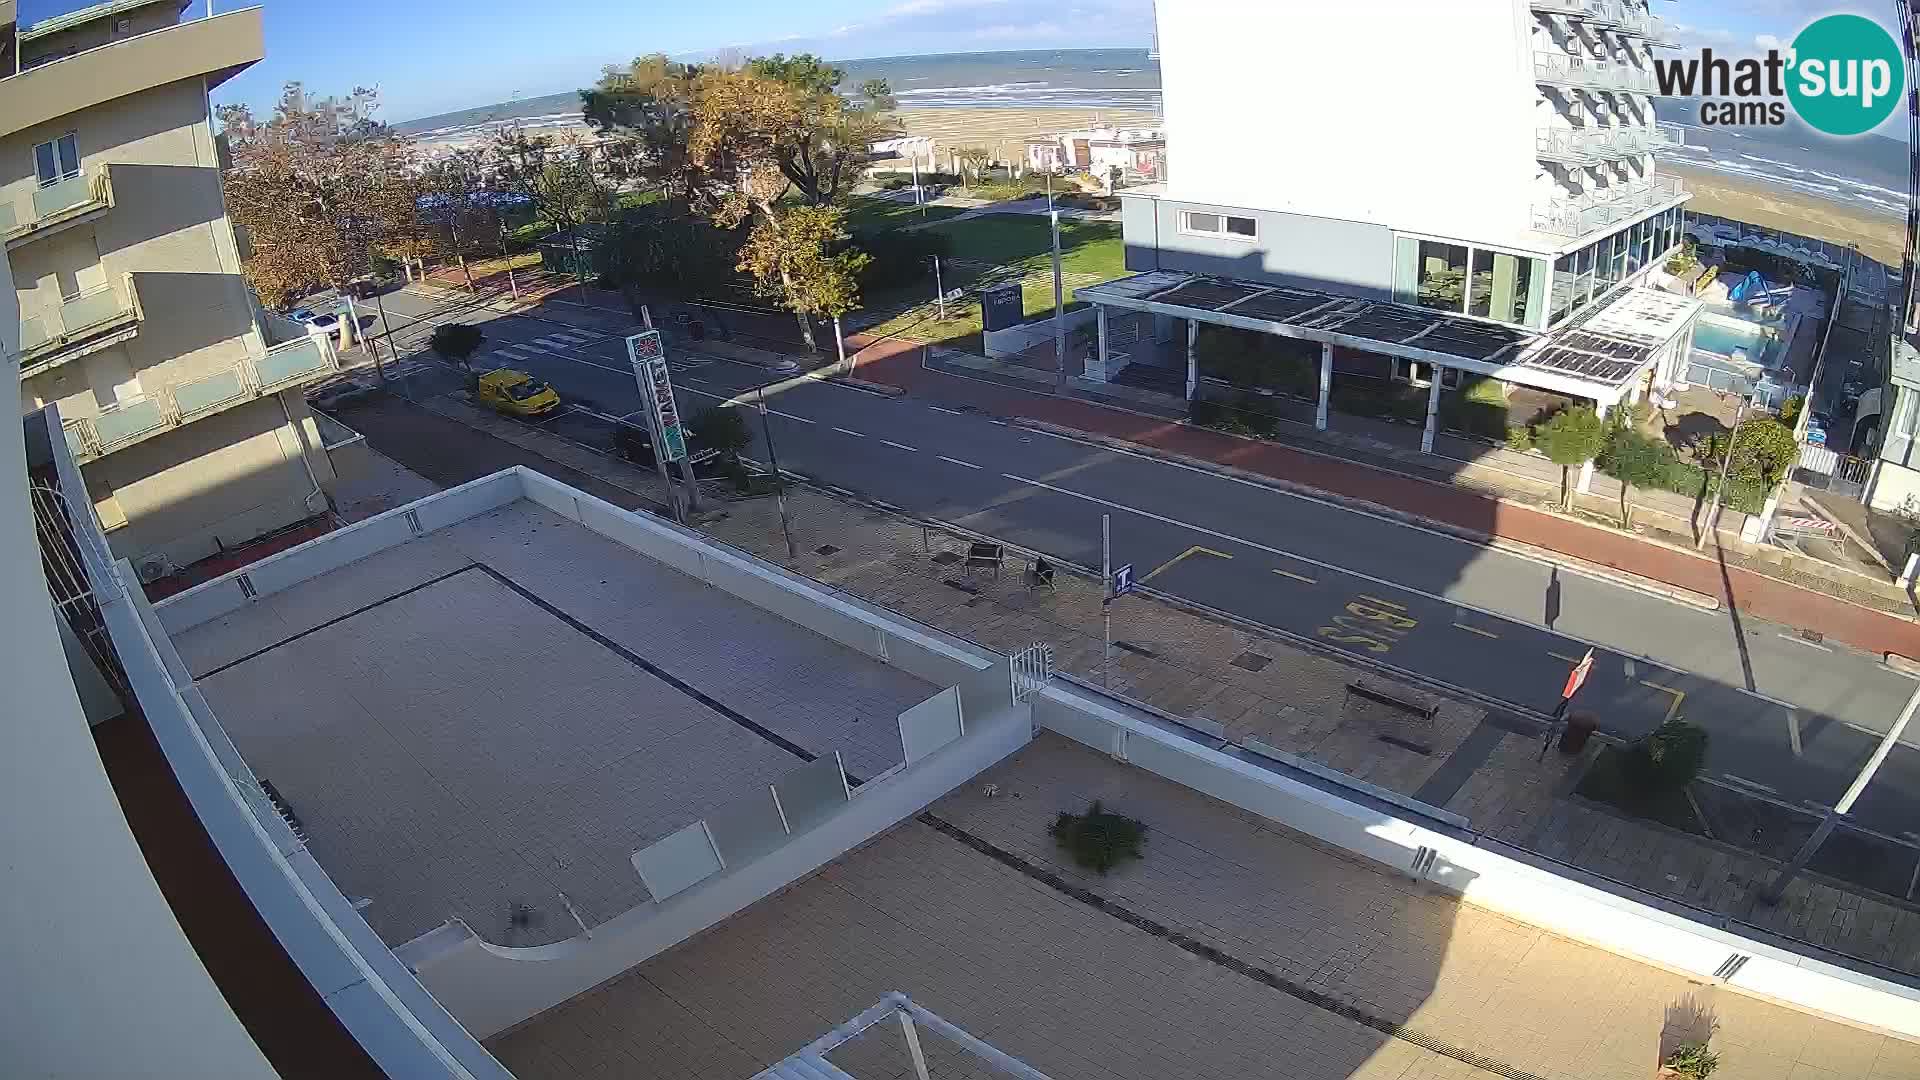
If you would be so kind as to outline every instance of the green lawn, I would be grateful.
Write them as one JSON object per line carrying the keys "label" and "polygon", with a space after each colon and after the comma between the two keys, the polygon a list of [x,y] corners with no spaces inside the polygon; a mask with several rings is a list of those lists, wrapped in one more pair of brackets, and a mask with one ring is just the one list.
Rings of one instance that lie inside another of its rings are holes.
{"label": "green lawn", "polygon": [[938,221],[966,212],[964,207],[933,205],[915,206],[909,203],[877,198],[855,197],[847,202],[846,227],[852,231],[895,228],[923,221]]}
{"label": "green lawn", "polygon": [[[951,257],[1031,271],[1050,269],[1050,227],[1047,217],[1021,214],[989,214],[930,228],[951,237]],[[1106,281],[1126,274],[1121,229],[1117,222],[1061,221],[1062,274],[1095,276]]]}

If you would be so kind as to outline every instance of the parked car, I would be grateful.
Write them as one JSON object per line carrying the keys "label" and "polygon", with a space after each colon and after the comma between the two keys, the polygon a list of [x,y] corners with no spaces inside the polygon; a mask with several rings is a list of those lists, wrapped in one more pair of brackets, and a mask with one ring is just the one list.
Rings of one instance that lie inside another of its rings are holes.
{"label": "parked car", "polygon": [[559,395],[549,386],[524,372],[506,368],[500,368],[482,375],[478,381],[478,399],[481,404],[506,414],[518,416],[542,416],[554,412],[562,404]]}
{"label": "parked car", "polygon": [[1829,427],[1831,420],[1827,413],[1815,412],[1808,417],[1805,441],[1807,445],[1820,446],[1825,446],[1827,441]]}
{"label": "parked car", "polygon": [[309,318],[302,320],[311,330],[317,330],[332,338],[335,344],[339,344],[342,330],[339,316],[332,313],[322,313],[318,314],[310,314]]}
{"label": "parked car", "polygon": [[[615,449],[635,464],[650,467],[656,464],[649,430],[642,424],[632,424],[622,423],[616,430],[614,438]],[[697,467],[716,463],[720,455],[716,449],[702,447],[689,431],[686,436],[689,462]]]}

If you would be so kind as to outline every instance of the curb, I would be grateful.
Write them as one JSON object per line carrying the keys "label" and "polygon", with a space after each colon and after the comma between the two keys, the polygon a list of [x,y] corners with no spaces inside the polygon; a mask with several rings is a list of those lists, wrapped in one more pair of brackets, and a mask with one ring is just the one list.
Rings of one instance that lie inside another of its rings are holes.
{"label": "curb", "polygon": [[1920,677],[1920,660],[1909,658],[1897,653],[1889,652],[1883,654],[1883,661],[1888,667],[1905,674]]}
{"label": "curb", "polygon": [[1429,518],[1359,498],[1115,438],[1025,418],[1013,418],[1016,424],[1061,437],[1072,438],[1118,451],[1138,454],[1283,492],[1382,517],[1565,570],[1707,611],[1722,610],[1719,598],[1579,560],[1569,556]]}

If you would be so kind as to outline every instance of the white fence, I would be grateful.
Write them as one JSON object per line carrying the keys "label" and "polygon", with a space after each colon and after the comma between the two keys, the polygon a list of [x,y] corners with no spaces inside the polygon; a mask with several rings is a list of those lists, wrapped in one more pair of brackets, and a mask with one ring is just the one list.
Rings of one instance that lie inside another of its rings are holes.
{"label": "white fence", "polygon": [[[1055,333],[1052,315],[1048,314],[1017,325],[983,333],[984,351],[988,357],[997,359],[1017,355],[1037,346],[1053,342]],[[1094,307],[1090,306],[1073,311],[1064,312],[1062,322],[1068,332],[1092,323],[1098,313]]]}

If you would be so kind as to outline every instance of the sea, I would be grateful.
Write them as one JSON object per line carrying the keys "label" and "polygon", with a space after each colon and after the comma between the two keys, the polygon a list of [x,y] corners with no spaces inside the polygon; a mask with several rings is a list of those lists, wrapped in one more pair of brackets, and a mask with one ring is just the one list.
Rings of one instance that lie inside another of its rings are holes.
{"label": "sea", "polygon": [[[964,53],[835,60],[845,73],[844,86],[854,87],[871,78],[886,78],[901,108],[1059,108],[1072,110],[1129,109],[1158,112],[1163,108],[1158,63],[1145,48]],[[1785,127],[1729,129],[1701,125],[1693,102],[1665,98],[1655,104],[1659,118],[1683,125],[1686,145],[1672,155],[1676,163],[1903,219],[1905,215],[1909,155],[1905,140],[1870,134],[1846,140],[1811,131],[1791,116]],[[396,124],[399,131],[427,141],[469,138],[513,120],[532,127],[559,128],[578,124],[578,95],[570,92],[495,104]]]}

